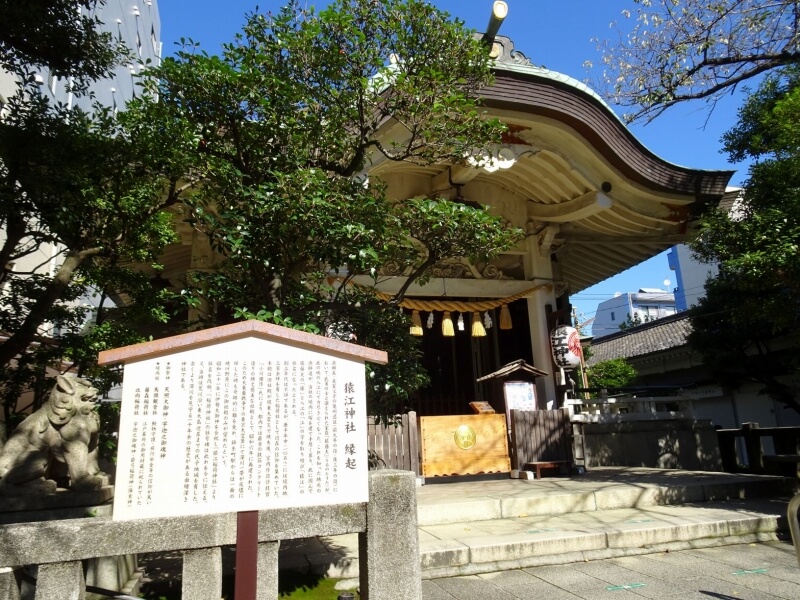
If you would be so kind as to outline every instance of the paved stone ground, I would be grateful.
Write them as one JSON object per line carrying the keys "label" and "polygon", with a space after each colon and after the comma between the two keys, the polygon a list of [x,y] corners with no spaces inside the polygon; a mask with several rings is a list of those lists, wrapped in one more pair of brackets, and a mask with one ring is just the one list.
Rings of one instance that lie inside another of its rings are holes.
{"label": "paved stone ground", "polygon": [[689,600],[796,600],[800,598],[800,571],[793,546],[788,541],[756,544],[744,544],[703,549],[617,558],[564,565],[536,567],[471,576],[436,579],[423,581],[423,600],[607,600],[634,600],[638,598]]}

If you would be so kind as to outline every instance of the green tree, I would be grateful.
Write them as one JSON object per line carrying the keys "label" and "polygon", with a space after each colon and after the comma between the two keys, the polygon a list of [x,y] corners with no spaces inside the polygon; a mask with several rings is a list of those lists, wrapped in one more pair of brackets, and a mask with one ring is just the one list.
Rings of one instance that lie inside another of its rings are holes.
{"label": "green tree", "polygon": [[[399,317],[397,306],[412,281],[425,281],[435,263],[453,257],[490,257],[516,243],[522,232],[507,229],[486,211],[445,200],[421,197],[390,203],[381,179],[365,175],[382,161],[401,161],[424,165],[458,161],[498,140],[504,127],[483,115],[476,100],[482,87],[491,81],[489,53],[462,24],[420,0],[337,0],[320,13],[294,0],[276,14],[251,13],[242,33],[217,56],[208,55],[191,41],[147,77],[145,93],[130,108],[142,128],[170,129],[190,164],[185,177],[192,189],[183,196],[196,229],[206,234],[219,260],[214,269],[192,275],[182,295],[210,326],[234,318],[261,318],[341,336],[391,351],[391,365],[371,371],[370,411],[385,415],[425,381],[414,340],[409,337],[407,319]],[[391,300],[383,301],[351,282],[358,274],[374,276],[389,265],[408,276],[408,284]]]}
{"label": "green tree", "polygon": [[[25,79],[31,75],[31,68],[47,67],[53,75],[63,78],[72,78],[74,89],[84,88],[89,82],[109,75],[118,64],[127,59],[128,51],[108,30],[104,31],[101,22],[91,14],[97,6],[105,4],[105,0],[28,0],[24,2],[0,0],[0,14],[4,15],[0,22],[0,68],[20,75]],[[85,9],[78,14],[78,8]]]}
{"label": "green tree", "polygon": [[797,370],[800,326],[800,148],[800,69],[792,67],[770,76],[749,98],[739,113],[739,123],[724,136],[725,147],[733,160],[754,159],[742,196],[730,209],[715,211],[705,217],[693,249],[701,259],[720,263],[720,275],[707,283],[705,297],[691,313],[693,331],[689,340],[725,383],[734,384],[750,381],[762,384],[765,393],[799,412],[798,390],[780,378]]}
{"label": "green tree", "polygon": [[633,317],[629,313],[625,320],[619,324],[619,330],[624,331],[642,324],[650,322],[657,319],[653,316],[649,315],[645,315],[644,318],[637,312],[634,312]]}
{"label": "green tree", "polygon": [[[0,222],[5,232],[0,259],[7,266],[2,275],[4,293],[0,316],[0,327],[7,335],[0,345],[0,377],[7,408],[12,406],[23,388],[41,389],[47,366],[60,371],[72,365],[82,372],[93,367],[98,350],[137,338],[130,327],[145,318],[166,319],[160,294],[151,284],[149,276],[131,265],[154,261],[160,248],[173,237],[171,216],[165,209],[176,199],[176,192],[165,191],[163,174],[149,162],[157,157],[157,146],[166,142],[127,137],[123,119],[97,106],[92,115],[62,106],[50,106],[44,98],[18,95],[9,103],[9,112],[0,127]],[[133,300],[125,310],[108,311],[109,297],[126,294]],[[44,257],[29,272],[18,266],[39,253]],[[78,301],[92,294],[99,295],[96,310]],[[93,327],[84,328],[92,310]],[[59,336],[48,335],[54,326],[61,332]]]}
{"label": "green tree", "polygon": [[590,388],[598,388],[605,389],[610,391],[631,386],[635,382],[637,375],[636,369],[623,358],[618,358],[600,362],[587,369],[588,384]]}
{"label": "green tree", "polygon": [[[124,113],[117,115],[107,107],[94,106],[92,113],[49,101],[28,76],[31,68],[46,65],[53,73],[74,78],[76,94],[94,78],[106,74],[127,55],[111,36],[100,32],[96,20],[76,16],[76,6],[93,7],[95,2],[37,2],[8,8],[0,29],[0,63],[17,77],[20,86],[7,104],[0,126],[0,281],[3,293],[0,305],[0,388],[6,420],[23,391],[34,391],[33,408],[43,399],[51,373],[73,368],[107,388],[112,376],[108,370],[96,370],[97,351],[141,339],[134,327],[144,321],[165,319],[164,296],[134,264],[153,262],[160,248],[174,236],[167,208],[178,199],[175,183],[184,166],[172,152],[179,149],[166,131],[134,132]],[[126,295],[134,301],[124,310],[111,309],[110,298]],[[98,298],[91,304],[83,301],[93,294]]]}
{"label": "green tree", "polygon": [[[800,58],[800,6],[796,0],[633,0],[638,7],[635,11],[623,10],[624,26],[617,28],[618,36],[615,40],[597,41],[603,51],[604,72],[596,85],[603,95],[622,107],[634,109],[625,118],[651,120],[672,105],[686,100],[704,99],[712,104],[743,82],[776,68],[797,63]],[[627,25],[628,19],[636,19],[632,29]]]}

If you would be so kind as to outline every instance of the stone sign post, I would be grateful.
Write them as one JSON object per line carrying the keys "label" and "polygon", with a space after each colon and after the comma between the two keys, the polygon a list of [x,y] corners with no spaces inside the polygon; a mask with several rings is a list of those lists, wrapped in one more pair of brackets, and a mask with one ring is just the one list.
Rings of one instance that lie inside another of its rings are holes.
{"label": "stone sign post", "polygon": [[99,364],[125,363],[113,519],[118,520],[239,512],[240,544],[246,535],[250,548],[237,554],[237,567],[253,566],[252,581],[239,585],[243,573],[237,569],[236,598],[255,598],[255,560],[258,510],[365,502],[369,501],[365,362],[387,363],[387,353],[256,321],[247,321],[108,351],[100,353]]}

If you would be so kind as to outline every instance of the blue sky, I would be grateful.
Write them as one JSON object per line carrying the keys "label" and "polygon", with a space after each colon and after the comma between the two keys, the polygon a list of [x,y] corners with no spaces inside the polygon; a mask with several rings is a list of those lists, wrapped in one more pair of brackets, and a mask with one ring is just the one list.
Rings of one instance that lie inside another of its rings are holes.
{"label": "blue sky", "polygon": [[[583,64],[588,61],[601,66],[600,56],[592,38],[607,38],[616,34],[609,24],[614,21],[625,22],[622,11],[628,9],[634,12],[636,7],[632,0],[507,0],[510,12],[499,32],[513,39],[516,48],[528,56],[533,63],[584,81],[591,74]],[[679,105],[671,109],[650,124],[633,126],[632,131],[648,149],[670,162],[699,169],[738,169],[730,184],[739,185],[746,176],[746,167],[739,165],[730,165],[721,151],[720,136],[734,124],[741,95],[737,94],[722,101],[709,117],[702,103]],[[209,53],[215,53],[223,42],[231,41],[244,22],[245,14],[256,9],[256,0],[159,0],[164,56],[173,53],[180,37],[191,38]],[[578,294],[572,296],[572,302],[586,319],[593,316],[598,303],[612,297],[615,292],[637,291],[639,287],[662,288],[667,278],[674,287],[674,274],[669,270],[666,255],[662,254]],[[492,0],[432,0],[436,6],[465,21],[467,27],[483,31],[489,19]],[[262,12],[277,10],[284,3],[273,0],[262,0],[257,4]],[[307,4],[326,4],[321,0]]]}

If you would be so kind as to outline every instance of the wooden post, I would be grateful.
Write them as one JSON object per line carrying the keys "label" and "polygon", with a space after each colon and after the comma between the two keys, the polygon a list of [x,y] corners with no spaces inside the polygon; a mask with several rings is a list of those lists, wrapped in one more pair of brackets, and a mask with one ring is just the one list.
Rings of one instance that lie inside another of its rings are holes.
{"label": "wooden post", "polygon": [[258,511],[242,511],[237,513],[237,533],[235,571],[235,600],[256,600],[257,588],[258,542]]}

